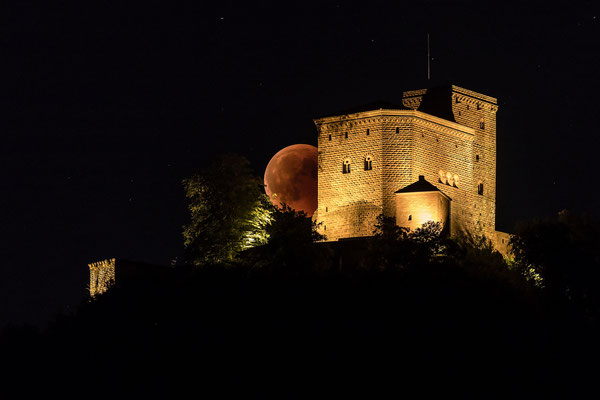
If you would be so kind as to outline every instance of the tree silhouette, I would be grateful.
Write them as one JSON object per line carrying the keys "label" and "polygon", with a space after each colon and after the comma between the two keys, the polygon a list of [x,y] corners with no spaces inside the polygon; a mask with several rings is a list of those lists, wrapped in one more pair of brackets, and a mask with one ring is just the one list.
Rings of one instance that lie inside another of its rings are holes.
{"label": "tree silhouette", "polygon": [[596,318],[600,312],[600,258],[597,253],[600,246],[600,231],[596,222],[586,216],[575,215],[567,211],[562,211],[556,217],[536,220],[518,225],[516,234],[511,236],[510,244],[514,257],[514,267],[531,280],[535,281],[551,298],[568,302],[590,317]]}
{"label": "tree silhouette", "polygon": [[321,268],[328,264],[327,258],[328,252],[326,248],[315,243],[327,238],[317,231],[317,224],[302,211],[296,211],[286,204],[275,209],[271,216],[271,222],[265,227],[269,242],[264,246],[249,253],[253,255],[246,260],[255,267],[265,267],[286,270],[290,272],[308,272]]}

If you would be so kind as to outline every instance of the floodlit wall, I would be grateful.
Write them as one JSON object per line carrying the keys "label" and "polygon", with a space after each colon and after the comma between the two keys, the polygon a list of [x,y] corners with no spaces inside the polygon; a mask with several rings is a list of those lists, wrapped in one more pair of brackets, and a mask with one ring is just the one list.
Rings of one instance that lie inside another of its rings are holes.
{"label": "floodlit wall", "polygon": [[439,222],[442,226],[446,226],[450,209],[450,200],[438,191],[431,191],[427,192],[396,193],[396,225],[411,229],[409,231],[414,231],[428,221]]}
{"label": "floodlit wall", "polygon": [[[450,232],[454,237],[463,231],[479,235],[483,234],[495,242],[499,240],[495,230],[496,172],[496,113],[498,108],[496,99],[455,86],[438,89],[403,92],[403,105],[406,109],[381,109],[315,119],[318,132],[318,208],[314,218],[320,225],[320,230],[329,240],[372,235],[377,214],[395,217],[397,211],[394,192],[418,180],[418,176],[422,175],[452,199],[450,210]],[[366,171],[363,164],[366,156],[372,156],[372,169]],[[350,171],[344,170],[344,163],[350,164]]]}
{"label": "floodlit wall", "polygon": [[90,271],[90,277],[89,292],[91,297],[104,293],[115,282],[115,270],[116,260],[113,258],[87,264]]}

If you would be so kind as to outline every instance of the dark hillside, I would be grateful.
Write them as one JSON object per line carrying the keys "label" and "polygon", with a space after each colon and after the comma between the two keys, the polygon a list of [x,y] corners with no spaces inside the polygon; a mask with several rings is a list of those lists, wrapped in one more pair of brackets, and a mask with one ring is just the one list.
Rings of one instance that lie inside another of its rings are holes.
{"label": "dark hillside", "polygon": [[396,271],[331,272],[316,274],[215,267],[211,268],[165,268],[164,273],[123,282],[84,306],[75,316],[60,318],[44,335],[14,329],[5,331],[2,342],[4,358],[13,366],[9,381],[23,393],[55,391],[87,395],[126,393],[137,395],[183,395],[255,398],[303,398],[357,395],[366,398],[381,398],[384,393],[399,395],[417,389],[424,397],[432,393],[461,393],[485,398],[503,394],[519,397],[571,392],[575,381],[585,383],[584,357],[598,356],[596,342],[585,339],[586,326],[562,316],[550,318],[535,291],[518,286],[507,279],[492,279],[471,266],[448,263],[431,263]]}

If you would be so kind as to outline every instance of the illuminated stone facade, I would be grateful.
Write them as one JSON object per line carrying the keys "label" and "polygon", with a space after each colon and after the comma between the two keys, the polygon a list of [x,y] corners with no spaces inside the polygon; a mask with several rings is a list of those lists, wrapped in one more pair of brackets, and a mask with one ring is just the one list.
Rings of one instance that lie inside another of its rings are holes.
{"label": "illuminated stone facade", "polygon": [[320,224],[320,230],[331,240],[372,235],[376,218],[381,213],[387,216],[397,217],[396,191],[418,181],[420,174],[450,200],[447,218],[450,222],[450,232],[454,237],[462,231],[487,236],[503,253],[502,243],[507,241],[508,235],[495,231],[496,173],[496,125],[497,99],[455,86],[404,92],[402,105],[371,105],[314,120],[318,131],[318,208],[313,218]]}
{"label": "illuminated stone facade", "polygon": [[115,282],[115,270],[116,260],[113,258],[87,264],[90,271],[90,277],[89,292],[91,297],[94,297],[107,291]]}

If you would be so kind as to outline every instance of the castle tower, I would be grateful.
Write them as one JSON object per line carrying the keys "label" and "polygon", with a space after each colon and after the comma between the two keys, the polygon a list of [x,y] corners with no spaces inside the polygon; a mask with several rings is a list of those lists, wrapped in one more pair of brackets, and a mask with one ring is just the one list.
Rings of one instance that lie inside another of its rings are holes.
{"label": "castle tower", "polygon": [[475,188],[474,193],[466,193],[466,200],[473,205],[469,208],[464,208],[464,212],[468,214],[470,221],[465,227],[470,231],[479,234],[484,234],[493,241],[495,236],[496,186],[496,125],[497,99],[453,85],[442,87],[403,92],[403,105],[408,108],[417,110],[449,120],[473,129],[474,133],[471,158],[472,166],[471,189]]}
{"label": "castle tower", "polygon": [[441,194],[452,201],[447,211],[451,235],[456,236],[462,231],[485,235],[495,242],[499,234],[495,231],[496,123],[497,100],[491,97],[455,86],[403,92],[402,105],[374,103],[313,120],[318,130],[318,208],[314,218],[321,224],[321,231],[331,240],[372,235],[376,218],[380,213],[397,218],[397,191],[419,181],[420,176],[438,189]]}

